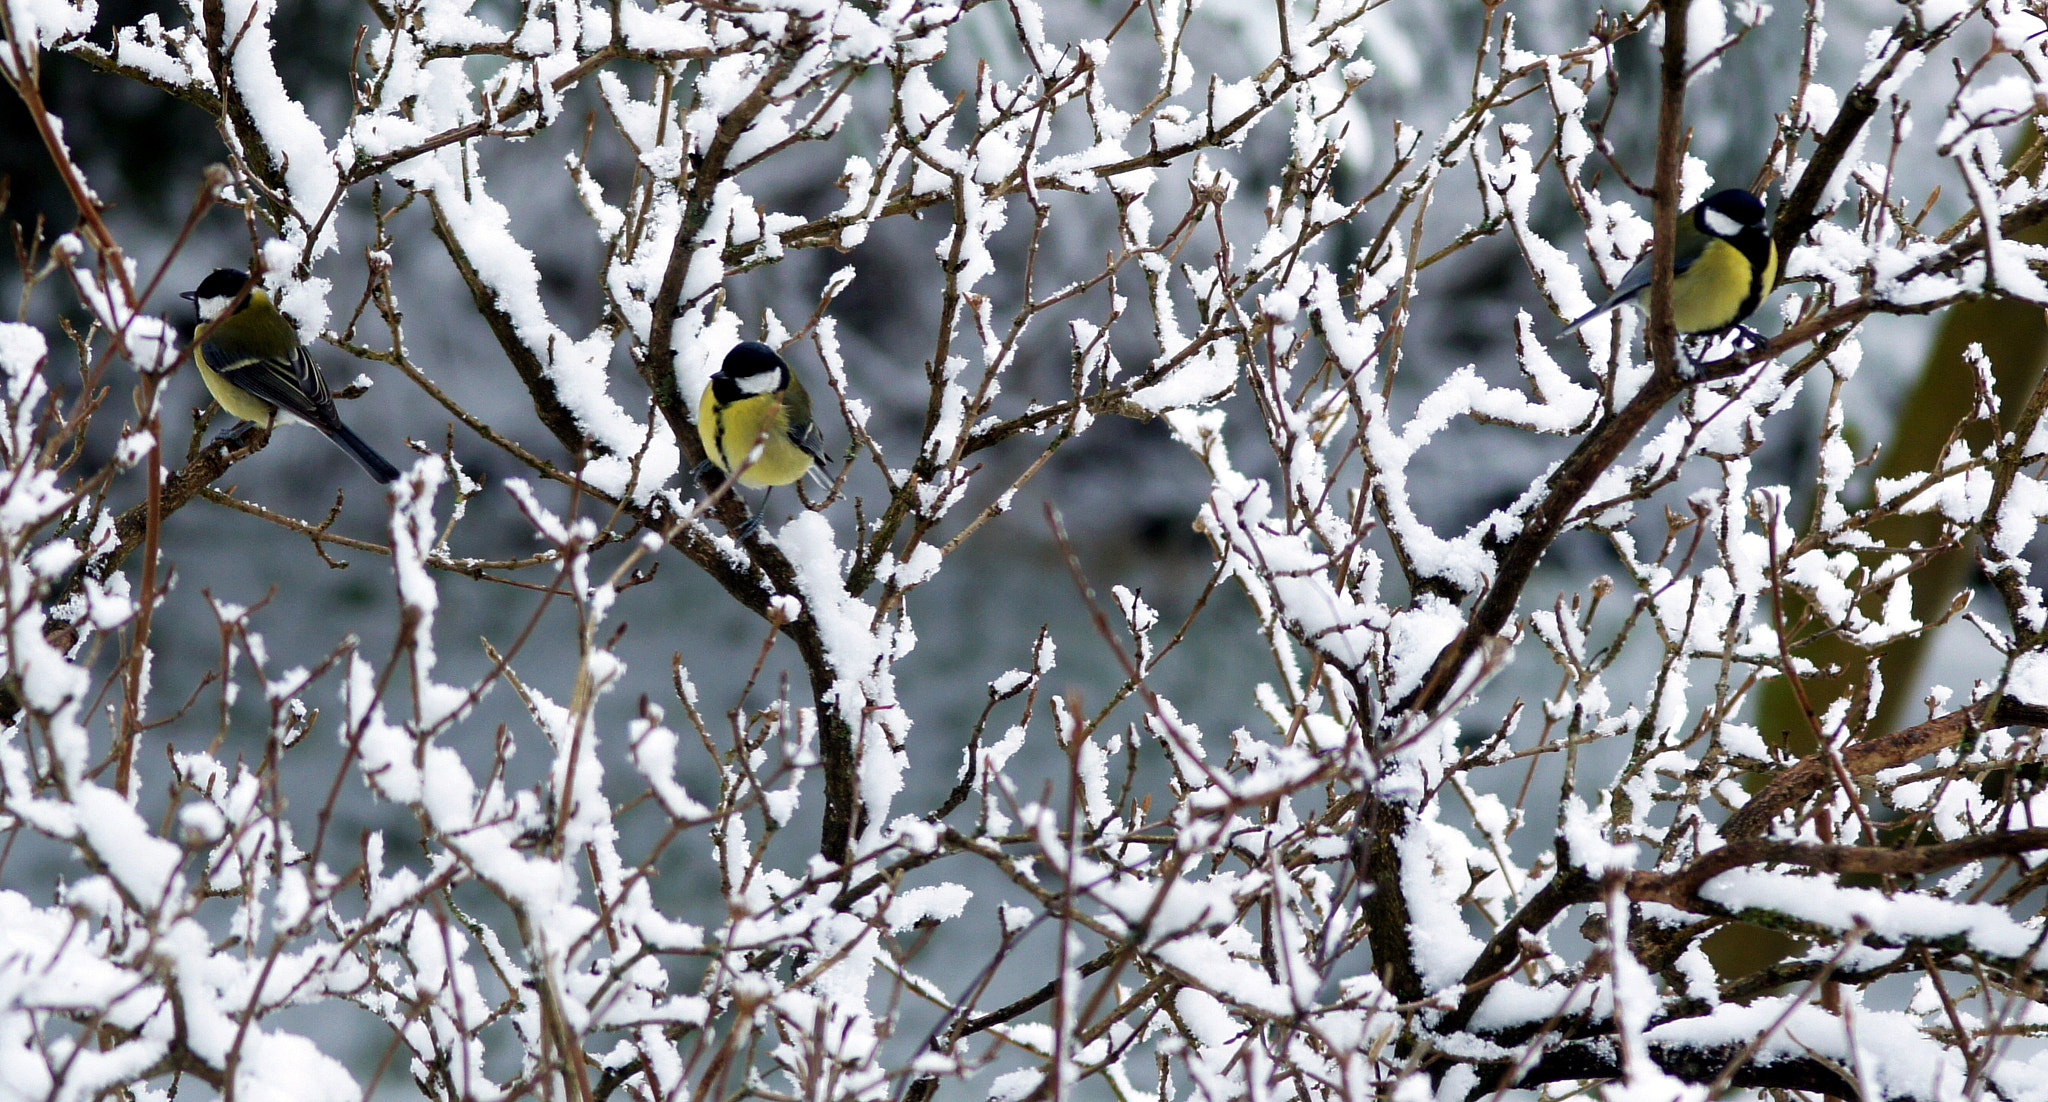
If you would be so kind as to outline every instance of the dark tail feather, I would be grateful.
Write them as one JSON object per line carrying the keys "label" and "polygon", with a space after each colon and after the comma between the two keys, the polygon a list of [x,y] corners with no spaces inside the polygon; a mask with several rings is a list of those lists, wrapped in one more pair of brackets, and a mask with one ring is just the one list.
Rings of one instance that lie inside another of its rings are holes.
{"label": "dark tail feather", "polygon": [[325,435],[357,461],[369,475],[379,483],[387,484],[399,478],[400,471],[387,461],[344,425],[337,422],[333,427],[325,430]]}
{"label": "dark tail feather", "polygon": [[1610,305],[1603,304],[1573,321],[1549,338],[1549,342],[1554,342],[1562,339],[1579,330],[1582,326],[1609,311]]}

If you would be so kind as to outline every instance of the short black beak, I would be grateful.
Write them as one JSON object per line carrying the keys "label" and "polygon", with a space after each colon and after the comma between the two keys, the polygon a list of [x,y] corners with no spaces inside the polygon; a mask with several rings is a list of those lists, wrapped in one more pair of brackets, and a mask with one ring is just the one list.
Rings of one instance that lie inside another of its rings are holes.
{"label": "short black beak", "polygon": [[181,292],[178,297],[190,301],[196,301],[198,295],[197,291]]}

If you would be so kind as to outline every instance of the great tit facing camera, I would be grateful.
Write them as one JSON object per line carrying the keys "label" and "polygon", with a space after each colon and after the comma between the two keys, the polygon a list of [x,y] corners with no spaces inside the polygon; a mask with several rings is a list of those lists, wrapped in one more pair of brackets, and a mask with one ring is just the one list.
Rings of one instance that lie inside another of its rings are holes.
{"label": "great tit facing camera", "polygon": [[[1677,228],[1672,295],[1675,326],[1680,334],[1712,333],[1735,326],[1751,313],[1775,284],[1778,257],[1768,229],[1762,202],[1749,191],[1732,188],[1717,192],[1681,216]],[[1553,340],[1567,336],[1589,322],[1644,294],[1652,282],[1652,252],[1646,252],[1627,272],[1605,301],[1564,328]]]}
{"label": "great tit facing camera", "polygon": [[821,434],[813,422],[809,395],[783,359],[767,345],[749,340],[733,347],[704,390],[697,413],[699,435],[709,464],[735,476],[740,484],[758,489],[798,482],[815,464],[827,462]]}
{"label": "great tit facing camera", "polygon": [[[282,413],[311,425],[355,459],[378,483],[390,483],[400,472],[341,422],[322,372],[299,342],[295,329],[260,288],[250,287],[250,276],[237,269],[218,269],[205,278],[196,290],[180,295],[194,303],[199,324],[194,360],[209,392],[227,413],[270,429]],[[246,286],[250,289],[239,305],[229,310]]]}

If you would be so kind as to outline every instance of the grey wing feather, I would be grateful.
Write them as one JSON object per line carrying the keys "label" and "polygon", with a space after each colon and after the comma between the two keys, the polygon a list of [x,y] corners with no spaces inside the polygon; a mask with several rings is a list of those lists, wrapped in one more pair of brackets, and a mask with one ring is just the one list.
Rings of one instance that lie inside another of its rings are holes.
{"label": "grey wing feather", "polygon": [[219,345],[208,342],[206,349],[209,366],[247,392],[275,406],[323,428],[338,424],[330,392],[325,380],[302,347],[289,362],[272,357],[244,356],[238,359]]}
{"label": "grey wing feather", "polygon": [[815,462],[821,465],[831,462],[825,452],[822,434],[813,420],[810,399],[807,391],[800,382],[793,381],[784,398],[787,407],[789,427],[787,435],[791,443],[812,457]]}
{"label": "grey wing feather", "polygon": [[820,465],[831,462],[825,451],[822,434],[815,424],[807,423],[800,428],[793,424],[788,435],[792,443],[810,456]]}
{"label": "grey wing feather", "polygon": [[342,423],[323,375],[302,346],[288,362],[274,357],[238,356],[216,343],[207,342],[200,349],[208,367],[246,392],[313,425],[346,452],[379,483],[390,483],[400,476],[400,471]]}

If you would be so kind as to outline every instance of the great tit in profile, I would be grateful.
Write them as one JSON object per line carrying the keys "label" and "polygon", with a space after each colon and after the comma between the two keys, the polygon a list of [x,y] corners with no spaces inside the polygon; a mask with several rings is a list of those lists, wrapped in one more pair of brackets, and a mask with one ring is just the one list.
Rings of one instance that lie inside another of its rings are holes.
{"label": "great tit in profile", "polygon": [[[1766,223],[1764,206],[1757,196],[1744,189],[1720,190],[1681,216],[1678,222],[1672,294],[1674,321],[1679,334],[1713,333],[1735,326],[1751,313],[1775,284],[1778,257]],[[1652,253],[1647,252],[1628,271],[1605,301],[1567,326],[1553,340],[1571,334],[1590,321],[1644,294],[1652,282]]]}
{"label": "great tit in profile", "polygon": [[341,422],[322,372],[300,343],[295,329],[260,288],[250,286],[250,276],[237,269],[216,269],[196,289],[180,296],[194,303],[199,325],[194,360],[209,392],[226,412],[269,429],[283,415],[308,423],[349,454],[380,484],[394,481],[400,472]]}
{"label": "great tit in profile", "polygon": [[699,436],[707,457],[698,474],[708,474],[712,466],[736,477],[740,484],[761,489],[797,482],[817,464],[827,462],[821,434],[813,422],[809,395],[787,364],[771,347],[758,342],[741,342],[729,352],[703,392],[697,413]]}

